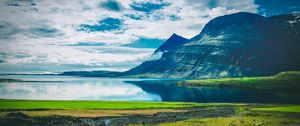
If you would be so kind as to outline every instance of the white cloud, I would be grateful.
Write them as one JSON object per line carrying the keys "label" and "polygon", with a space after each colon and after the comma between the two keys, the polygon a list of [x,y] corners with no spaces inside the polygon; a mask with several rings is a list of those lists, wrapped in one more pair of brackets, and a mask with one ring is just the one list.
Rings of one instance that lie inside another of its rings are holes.
{"label": "white cloud", "polygon": [[[124,70],[140,63],[151,55],[153,50],[149,49],[139,49],[118,47],[123,44],[133,42],[140,37],[166,39],[174,33],[190,38],[199,33],[204,25],[211,19],[215,17],[240,11],[256,12],[258,6],[254,4],[254,0],[235,1],[227,0],[220,0],[213,3],[209,0],[179,0],[175,1],[171,0],[164,0],[169,5],[149,13],[134,10],[129,6],[133,1],[138,2],[161,4],[161,0],[117,0],[122,7],[122,11],[110,11],[107,9],[99,7],[99,3],[104,1],[91,0],[87,1],[79,0],[69,0],[63,1],[59,0],[27,1],[18,1],[6,0],[0,2],[0,53],[6,55],[4,61],[10,64],[32,63],[49,64],[79,64],[89,66],[98,66],[102,68],[109,67],[118,67],[118,65],[130,64]],[[122,20],[124,24],[122,28],[118,30],[93,32],[77,31],[81,24],[95,25],[101,20],[110,17]],[[108,46],[94,47],[80,47],[62,46],[72,44],[80,42],[101,42]],[[129,14],[140,16],[138,21],[127,16]]]}
{"label": "white cloud", "polygon": [[148,58],[153,51],[153,49],[141,49],[125,47],[109,46],[82,47],[68,46],[38,45],[34,45],[36,46],[21,44],[23,45],[7,45],[5,49],[1,50],[6,54],[10,54],[7,57],[6,63],[13,64],[17,64],[21,63],[26,64],[26,63],[55,64],[62,64],[77,65],[81,65],[95,67],[95,66],[100,67],[118,67],[117,65],[124,63],[128,63],[132,67],[139,64],[143,60]]}

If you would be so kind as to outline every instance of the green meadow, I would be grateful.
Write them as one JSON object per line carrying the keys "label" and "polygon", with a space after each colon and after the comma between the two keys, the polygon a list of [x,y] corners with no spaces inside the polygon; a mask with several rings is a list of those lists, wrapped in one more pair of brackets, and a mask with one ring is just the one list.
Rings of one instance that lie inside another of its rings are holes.
{"label": "green meadow", "polygon": [[0,100],[0,109],[145,109],[166,108],[172,108],[189,107],[198,106],[202,104],[194,103],[173,102],[137,102],[117,101],[98,101],[78,100]]}
{"label": "green meadow", "polygon": [[[300,110],[300,105],[278,104],[253,104],[231,103],[197,103],[175,102],[138,102],[116,101],[98,101],[54,100],[0,100],[0,119],[9,119],[11,114],[17,113],[21,113],[26,115],[24,118],[32,119],[37,121],[41,118],[53,120],[52,116],[59,117],[67,117],[69,123],[74,123],[72,119],[88,118],[92,119],[96,117],[100,119],[103,118],[114,118],[118,120],[120,124],[123,124],[122,118],[130,120],[135,119],[147,121],[148,119],[153,121],[148,121],[151,125],[166,126],[175,126],[198,125],[200,124],[210,126],[218,125],[222,126],[235,125],[251,126],[256,125],[270,125],[274,126],[287,125],[296,125],[300,124],[299,118]],[[210,113],[214,116],[212,117],[208,115],[195,117],[192,113],[196,113],[201,114]],[[144,125],[137,122],[131,124],[129,120],[129,125],[140,126]],[[164,120],[163,123],[154,118],[160,118]],[[169,117],[172,113],[179,116]],[[226,111],[226,109],[232,109],[235,111]],[[226,117],[222,114],[228,115]]]}
{"label": "green meadow", "polygon": [[262,111],[266,111],[281,112],[289,112],[296,113],[300,113],[300,105],[292,105],[288,106],[284,106],[276,107],[270,107],[258,108],[254,108],[251,110]]}

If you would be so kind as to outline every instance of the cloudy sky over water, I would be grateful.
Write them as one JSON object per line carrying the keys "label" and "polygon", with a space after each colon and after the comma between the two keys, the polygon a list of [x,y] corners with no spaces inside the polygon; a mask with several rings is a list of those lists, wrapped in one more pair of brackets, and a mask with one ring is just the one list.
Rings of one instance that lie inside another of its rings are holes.
{"label": "cloudy sky over water", "polygon": [[19,72],[56,72],[78,70],[112,70],[123,71],[133,67],[139,64],[143,61],[151,59],[151,55],[155,49],[160,44],[174,33],[190,38],[199,33],[204,25],[212,18],[223,15],[242,11],[256,13],[266,16],[270,16],[278,14],[300,12],[300,2],[297,0],[0,0],[0,73],[8,72],[12,73]]}

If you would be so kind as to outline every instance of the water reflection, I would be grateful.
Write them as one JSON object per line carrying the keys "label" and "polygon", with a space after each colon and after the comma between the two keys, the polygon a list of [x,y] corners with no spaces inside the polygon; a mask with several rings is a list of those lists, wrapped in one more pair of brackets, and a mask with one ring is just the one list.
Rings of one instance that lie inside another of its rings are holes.
{"label": "water reflection", "polygon": [[[138,101],[161,101],[161,97],[158,95],[150,93],[144,91],[139,87],[135,85],[123,83],[123,81],[119,79],[110,79],[88,78],[81,78],[81,79],[69,77],[65,77],[60,79],[51,79],[47,78],[47,81],[64,81],[62,82],[22,82],[4,83],[0,83],[0,99],[34,99],[57,100],[115,100]],[[25,78],[19,77],[14,77],[16,78],[28,81],[32,81],[33,78],[23,77]],[[42,78],[38,78],[35,80],[42,81],[46,80]]]}
{"label": "water reflection", "polygon": [[300,103],[300,101],[293,99],[290,97],[281,97],[280,93],[274,92],[270,92],[255,90],[237,88],[221,87],[211,87],[191,88],[181,87],[173,84],[178,81],[166,81],[124,81],[127,83],[133,84],[138,86],[142,88],[146,92],[160,95],[163,101],[171,101],[194,102],[232,102],[255,103]]}
{"label": "water reflection", "polygon": [[300,103],[300,100],[290,99],[293,97],[282,97],[286,95],[274,92],[268,92],[253,90],[249,90],[236,88],[216,87],[190,88],[180,87],[174,83],[180,80],[150,79],[139,79],[105,78],[68,77],[56,76],[18,76],[15,75],[11,76],[1,76],[0,78],[5,78],[20,79],[26,81],[40,81],[38,82],[0,82],[0,99],[30,99],[53,100],[112,100],[135,101],[169,101],[192,102],[233,102],[279,103]]}

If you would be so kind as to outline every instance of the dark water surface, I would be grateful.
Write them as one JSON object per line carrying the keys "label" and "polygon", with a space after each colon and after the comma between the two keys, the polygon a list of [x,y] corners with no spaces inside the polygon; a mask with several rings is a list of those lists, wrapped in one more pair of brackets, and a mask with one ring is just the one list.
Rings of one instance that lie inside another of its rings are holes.
{"label": "dark water surface", "polygon": [[111,100],[134,101],[168,101],[191,102],[237,102],[260,103],[299,103],[299,101],[297,100],[286,98],[280,93],[276,92],[268,92],[246,89],[222,87],[212,87],[190,88],[177,86],[175,83],[181,80],[159,79],[146,79],[114,78],[77,77],[53,76],[21,75],[7,75],[5,76],[1,76],[0,78],[20,79],[28,82],[0,82],[0,99],[28,99],[51,100]]}

